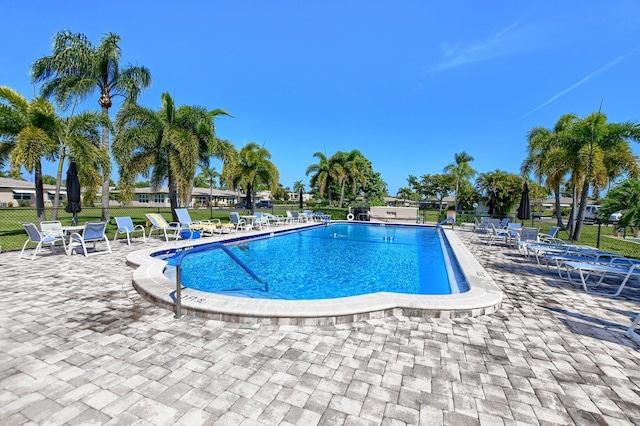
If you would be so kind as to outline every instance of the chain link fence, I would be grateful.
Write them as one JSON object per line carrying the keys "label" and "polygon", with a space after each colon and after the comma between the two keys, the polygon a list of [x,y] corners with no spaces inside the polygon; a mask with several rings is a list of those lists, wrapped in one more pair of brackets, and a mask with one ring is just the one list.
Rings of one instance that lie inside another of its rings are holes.
{"label": "chain link fence", "polygon": [[[580,241],[575,243],[596,247],[602,250],[617,253],[627,257],[640,258],[640,238],[634,236],[633,230],[619,228],[613,224],[605,223],[585,224]],[[36,208],[15,208],[0,208],[0,247],[4,250],[13,250],[20,249],[26,240],[27,234],[19,223],[24,222],[38,223]],[[107,235],[112,236],[116,229],[114,217],[121,216],[130,216],[135,224],[147,225],[145,213],[161,213],[168,221],[172,220],[171,208],[167,207],[127,207],[111,206],[109,210],[111,219],[107,227]],[[217,218],[224,222],[228,220],[229,212],[238,209],[228,208],[203,208],[189,209],[192,220],[204,220]],[[100,221],[102,212],[101,207],[83,207],[83,211],[78,214],[78,224],[83,224],[88,221]],[[420,209],[419,214],[419,221],[438,223],[446,218],[446,211],[428,210]],[[557,223],[549,218],[536,218],[526,221],[525,226],[538,227],[543,234],[547,232]],[[326,214],[330,214],[334,220],[346,219],[347,209],[328,208],[320,209]],[[476,216],[471,212],[457,213],[456,224],[460,225],[464,223],[473,223]],[[72,214],[67,213],[62,207],[58,209],[57,219],[64,225],[71,225]],[[285,209],[296,210],[298,205],[274,205],[271,211],[276,214],[284,214]],[[53,209],[49,207],[44,210],[47,221],[53,218]],[[568,240],[568,234],[562,230],[558,236],[563,239]]]}

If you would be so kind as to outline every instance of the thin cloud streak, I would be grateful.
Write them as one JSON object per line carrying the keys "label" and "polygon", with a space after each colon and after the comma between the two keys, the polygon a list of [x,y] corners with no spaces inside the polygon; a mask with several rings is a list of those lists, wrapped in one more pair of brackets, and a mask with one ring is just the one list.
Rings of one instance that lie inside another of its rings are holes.
{"label": "thin cloud streak", "polygon": [[553,96],[545,102],[530,111],[520,118],[524,118],[528,116],[553,102],[562,96],[568,93],[586,82],[597,75],[607,70],[620,62],[627,57],[640,50],[640,46],[616,58],[597,70],[586,76],[576,83]]}
{"label": "thin cloud streak", "polygon": [[487,40],[480,41],[469,47],[458,51],[455,49],[447,49],[445,56],[438,66],[431,71],[432,74],[454,68],[471,63],[478,62],[493,57],[497,56],[509,50],[501,48],[507,38],[519,25],[522,20],[519,20],[499,31]]}

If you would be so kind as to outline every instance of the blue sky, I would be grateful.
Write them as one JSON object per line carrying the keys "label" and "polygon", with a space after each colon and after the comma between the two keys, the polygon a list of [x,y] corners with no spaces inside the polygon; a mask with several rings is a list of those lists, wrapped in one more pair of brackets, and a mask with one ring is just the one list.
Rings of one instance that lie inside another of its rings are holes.
{"label": "blue sky", "polygon": [[[313,153],[320,150],[329,156],[340,150],[358,149],[373,163],[394,196],[410,174],[440,173],[463,150],[476,158],[471,164],[479,173],[499,169],[517,174],[526,155],[526,133],[535,126],[552,127],[562,114],[574,113],[582,117],[601,108],[611,122],[640,121],[640,2],[634,1],[451,1],[369,1],[279,2],[250,1],[152,2],[16,1],[0,0],[3,24],[0,34],[0,85],[8,85],[31,99],[33,92],[27,71],[34,60],[50,54],[53,33],[65,29],[86,34],[96,45],[106,31],[121,35],[122,62],[147,66],[152,74],[152,87],[143,94],[138,102],[154,109],[159,108],[161,92],[169,91],[178,105],[196,105],[227,110],[234,117],[217,119],[217,136],[231,141],[238,149],[250,141],[263,145],[270,151],[284,186],[292,186],[297,179],[309,184],[304,170],[314,162]],[[85,102],[85,108],[97,109],[97,95]],[[55,166],[45,165],[45,173],[55,175]],[[640,144],[633,143],[634,152],[640,153]]]}

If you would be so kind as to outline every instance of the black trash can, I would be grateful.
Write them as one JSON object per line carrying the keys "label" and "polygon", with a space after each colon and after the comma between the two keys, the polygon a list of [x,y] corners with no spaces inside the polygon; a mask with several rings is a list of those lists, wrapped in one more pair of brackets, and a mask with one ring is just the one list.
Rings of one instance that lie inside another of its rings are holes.
{"label": "black trash can", "polygon": [[354,218],[355,220],[360,221],[369,221],[369,208],[354,208],[353,210]]}

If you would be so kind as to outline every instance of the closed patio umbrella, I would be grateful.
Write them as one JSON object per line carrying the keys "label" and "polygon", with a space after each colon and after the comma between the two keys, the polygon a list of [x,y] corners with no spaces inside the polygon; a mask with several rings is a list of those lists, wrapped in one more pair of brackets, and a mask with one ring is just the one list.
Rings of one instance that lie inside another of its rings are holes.
{"label": "closed patio umbrella", "polygon": [[303,209],[303,191],[304,190],[300,189],[299,194],[299,208],[302,209]]}
{"label": "closed patio umbrella", "polygon": [[524,224],[524,220],[527,220],[531,218],[531,213],[529,195],[529,189],[526,181],[524,184],[520,202],[517,212],[517,219],[520,219]]}
{"label": "closed patio umbrella", "polygon": [[73,213],[72,225],[77,225],[77,214],[82,210],[80,205],[81,197],[81,191],[76,162],[72,161],[67,172],[66,186],[67,198],[67,204],[65,207],[65,211],[69,213]]}
{"label": "closed patio umbrella", "polygon": [[492,216],[494,213],[496,201],[495,191],[492,191],[490,197],[489,203],[489,207],[488,214]]}

